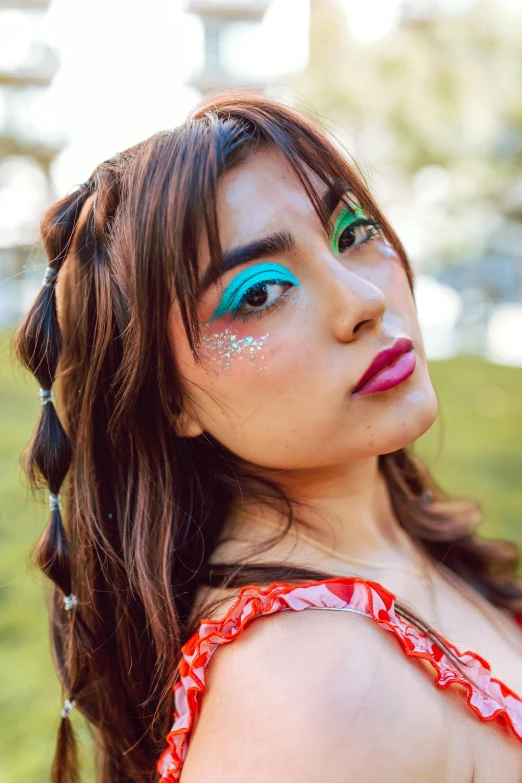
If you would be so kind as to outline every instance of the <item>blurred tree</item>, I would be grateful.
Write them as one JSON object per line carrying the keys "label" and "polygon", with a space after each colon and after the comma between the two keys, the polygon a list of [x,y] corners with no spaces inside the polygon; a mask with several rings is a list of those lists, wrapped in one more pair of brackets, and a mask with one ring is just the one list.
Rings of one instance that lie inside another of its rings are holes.
{"label": "blurred tree", "polygon": [[310,65],[306,71],[292,80],[292,84],[319,114],[349,130],[349,138],[343,138],[357,155],[361,150],[378,169],[410,176],[426,165],[440,165],[452,174],[452,188],[456,198],[470,200],[495,200],[522,172],[522,15],[498,0],[479,1],[463,15],[412,18],[405,14],[398,28],[380,39],[369,43],[358,40],[350,32],[347,0],[312,0]]}

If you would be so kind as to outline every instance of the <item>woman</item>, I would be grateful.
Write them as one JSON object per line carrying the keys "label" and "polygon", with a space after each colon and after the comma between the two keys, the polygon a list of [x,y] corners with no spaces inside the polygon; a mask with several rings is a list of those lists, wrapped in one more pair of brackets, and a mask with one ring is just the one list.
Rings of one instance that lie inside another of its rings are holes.
{"label": "woman", "polygon": [[[513,544],[481,539],[473,532],[481,519],[475,503],[452,502],[436,486],[409,446],[433,424],[437,411],[412,295],[412,274],[400,242],[355,171],[329,139],[300,114],[260,95],[226,93],[206,99],[180,128],[158,134],[100,165],[86,184],[48,209],[41,228],[49,260],[40,295],[17,333],[17,354],[41,384],[42,417],[27,453],[27,474],[50,488],[51,518],[38,547],[37,562],[54,584],[51,614],[54,653],[66,699],[52,776],[55,782],[76,781],[77,760],[69,713],[75,704],[94,730],[99,781],[219,781],[456,781],[517,781],[522,776],[522,636],[515,614],[522,612],[522,586],[516,575],[518,554]],[[60,379],[60,419],[54,407],[52,385]],[[68,498],[61,522],[60,492]]]}

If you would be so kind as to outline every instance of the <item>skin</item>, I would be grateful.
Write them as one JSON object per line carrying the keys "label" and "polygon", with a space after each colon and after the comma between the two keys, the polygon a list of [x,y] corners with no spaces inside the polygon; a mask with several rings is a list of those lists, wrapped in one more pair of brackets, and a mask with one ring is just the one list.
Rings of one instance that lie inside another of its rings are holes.
{"label": "skin", "polygon": [[[300,284],[290,290],[283,305],[245,323],[229,313],[210,321],[228,284],[246,268],[258,265],[262,259],[228,271],[207,291],[201,302],[202,344],[228,329],[240,340],[263,338],[264,360],[231,362],[228,369],[216,371],[216,349],[205,350],[205,367],[196,366],[175,303],[172,309],[168,332],[183,377],[186,405],[177,432],[188,437],[208,432],[244,460],[270,470],[270,476],[301,499],[314,503],[322,518],[313,520],[319,537],[334,527],[337,549],[359,556],[395,557],[403,547],[399,527],[391,509],[386,488],[377,468],[377,456],[411,443],[429,428],[437,415],[437,401],[429,376],[414,300],[402,262],[384,241],[378,238],[336,254],[302,188],[283,156],[277,150],[263,149],[223,175],[218,191],[220,240],[225,251],[283,229],[293,234],[296,248],[271,260],[289,269]],[[401,337],[412,339],[417,361],[415,372],[405,382],[387,391],[352,397],[351,391],[379,351]],[[200,250],[202,274],[209,264],[208,250],[203,243]],[[284,287],[271,286],[271,299],[281,294]],[[341,203],[332,215],[335,222],[345,208]]]}
{"label": "skin", "polygon": [[[239,456],[262,469],[305,504],[300,517],[312,523],[314,537],[343,555],[418,568],[410,544],[393,511],[384,479],[378,469],[378,456],[412,443],[431,426],[437,414],[437,401],[429,376],[412,292],[401,261],[379,237],[340,254],[325,234],[307,198],[282,156],[274,150],[261,150],[222,177],[218,193],[220,238],[225,251],[284,229],[294,236],[295,248],[270,260],[290,270],[300,284],[289,291],[284,304],[247,323],[226,313],[211,321],[229,284],[244,269],[269,260],[258,260],[226,272],[207,292],[200,306],[205,367],[196,366],[175,303],[168,323],[172,349],[183,376],[185,407],[177,426],[179,434],[190,438],[207,431]],[[343,783],[383,781],[507,782],[521,778],[520,746],[503,727],[477,721],[458,689],[436,690],[430,664],[405,658],[393,640],[362,618],[339,612],[283,612],[257,623],[212,658],[203,708],[194,730],[180,781],[191,783],[211,777],[217,781],[333,781]],[[329,557],[302,541],[290,549],[284,540],[269,553],[268,560],[292,562],[343,576],[359,575],[380,582],[459,648],[474,650],[489,661],[497,677],[522,693],[520,628],[454,576],[452,582],[442,566],[430,567],[433,595],[414,574],[385,569],[367,571]],[[415,371],[406,381],[387,391],[352,397],[353,389],[377,353],[400,337],[412,339],[417,361]],[[243,542],[266,541],[267,530],[236,510],[224,524],[229,541],[219,545],[218,561],[242,562]],[[223,361],[223,334],[230,329],[226,339],[262,341],[259,359]],[[235,590],[214,615],[221,618],[235,599]],[[208,250],[201,244],[201,273],[208,267]],[[248,509],[268,519],[270,510],[258,506]],[[273,286],[270,300],[285,289]],[[211,590],[210,600],[223,594]]]}

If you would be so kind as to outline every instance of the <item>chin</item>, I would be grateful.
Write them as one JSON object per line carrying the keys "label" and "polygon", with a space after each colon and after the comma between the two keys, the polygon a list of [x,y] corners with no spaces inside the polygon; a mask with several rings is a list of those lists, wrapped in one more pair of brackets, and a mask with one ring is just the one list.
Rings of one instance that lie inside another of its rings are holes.
{"label": "chin", "polygon": [[430,385],[414,389],[402,399],[400,409],[396,411],[389,423],[386,440],[380,453],[390,453],[411,444],[429,430],[437,418],[438,410],[438,401],[433,387]]}

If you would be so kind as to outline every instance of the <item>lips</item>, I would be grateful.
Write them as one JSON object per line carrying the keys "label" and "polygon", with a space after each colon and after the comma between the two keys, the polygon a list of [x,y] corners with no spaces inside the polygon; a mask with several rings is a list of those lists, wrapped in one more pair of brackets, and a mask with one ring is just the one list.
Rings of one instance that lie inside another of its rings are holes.
{"label": "lips", "polygon": [[399,338],[395,343],[378,354],[353,389],[352,394],[361,394],[386,390],[402,382],[414,372],[416,362],[412,339],[406,338]]}

